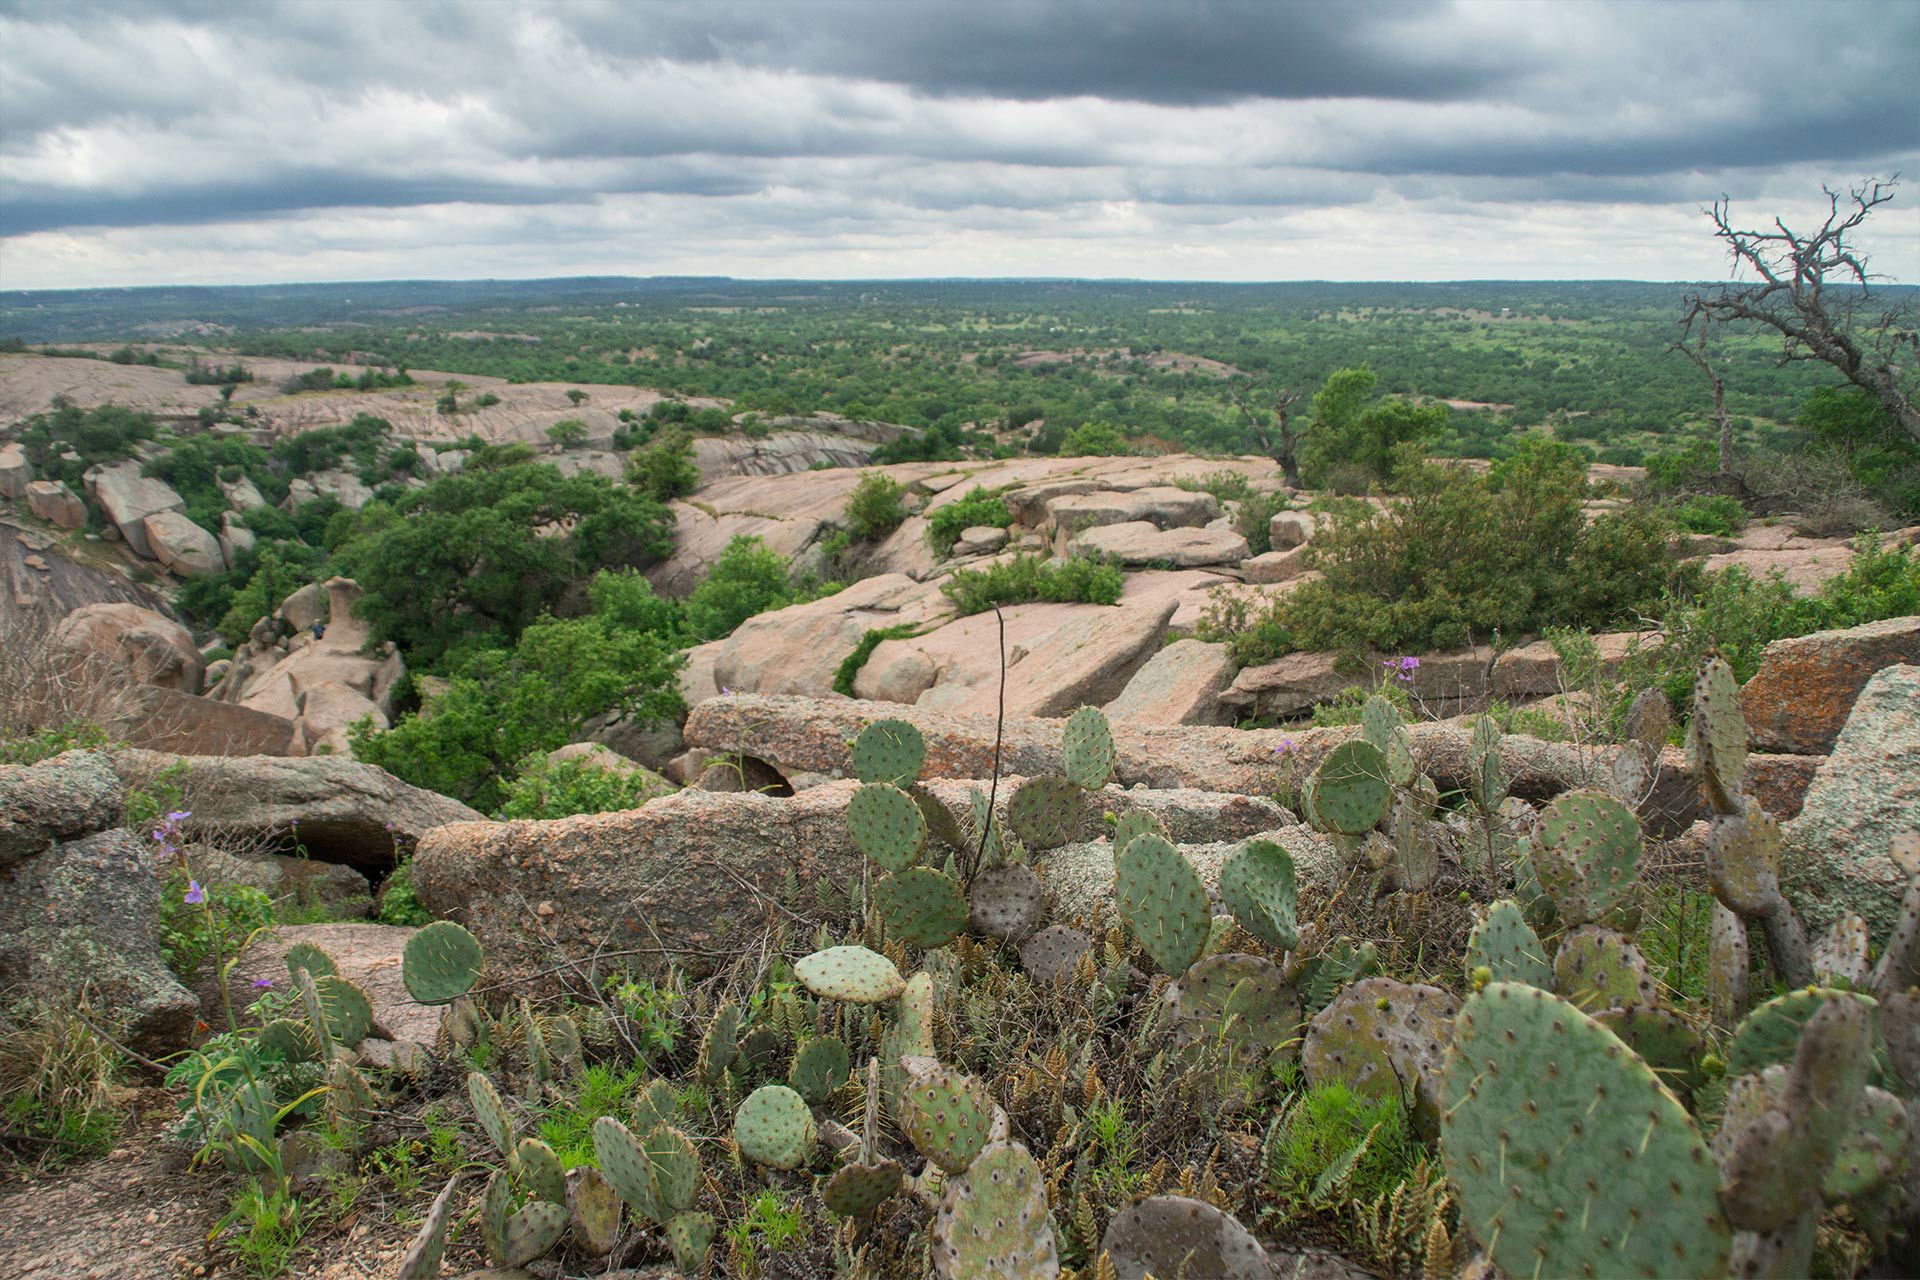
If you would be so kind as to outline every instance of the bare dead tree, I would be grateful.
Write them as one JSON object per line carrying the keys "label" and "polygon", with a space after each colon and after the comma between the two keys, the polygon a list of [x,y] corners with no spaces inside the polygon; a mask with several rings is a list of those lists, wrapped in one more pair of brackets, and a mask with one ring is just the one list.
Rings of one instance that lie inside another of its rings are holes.
{"label": "bare dead tree", "polygon": [[1697,320],[1689,315],[1688,336],[1692,341],[1676,341],[1669,349],[1677,351],[1698,367],[1710,382],[1713,397],[1714,417],[1718,432],[1718,485],[1724,493],[1736,487],[1733,466],[1732,419],[1726,407],[1723,379],[1708,357],[1708,339],[1712,321],[1710,316],[1700,315]]}
{"label": "bare dead tree", "polygon": [[1297,451],[1305,430],[1295,430],[1291,423],[1291,409],[1304,395],[1301,391],[1284,387],[1273,388],[1271,392],[1274,421],[1271,431],[1261,415],[1252,406],[1258,388],[1251,381],[1236,390],[1234,397],[1244,419],[1260,441],[1263,451],[1280,464],[1286,485],[1295,489],[1304,488],[1298,468]]}
{"label": "bare dead tree", "polygon": [[1851,384],[1869,392],[1913,440],[1920,441],[1920,342],[1911,301],[1884,307],[1870,289],[1875,277],[1851,237],[1875,210],[1893,199],[1900,175],[1887,178],[1864,180],[1843,193],[1823,187],[1831,206],[1826,220],[1812,233],[1797,233],[1776,217],[1771,228],[1741,229],[1733,226],[1730,200],[1723,196],[1707,212],[1727,249],[1736,275],[1753,274],[1757,282],[1723,285],[1712,295],[1690,294],[1684,302],[1682,346],[1697,341],[1696,331],[1708,323],[1751,322],[1776,330],[1783,338],[1782,361],[1819,360],[1836,368]]}

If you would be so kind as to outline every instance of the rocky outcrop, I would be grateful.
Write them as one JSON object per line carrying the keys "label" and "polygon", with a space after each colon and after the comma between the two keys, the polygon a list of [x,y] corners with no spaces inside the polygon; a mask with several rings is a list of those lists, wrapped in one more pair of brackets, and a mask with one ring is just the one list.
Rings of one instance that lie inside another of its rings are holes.
{"label": "rocky outcrop", "polygon": [[154,557],[165,569],[179,577],[202,576],[222,572],[226,565],[219,543],[215,536],[195,523],[182,513],[168,511],[149,516],[142,522],[146,540]]}
{"label": "rocky outcrop", "polygon": [[66,842],[119,825],[125,789],[104,752],[73,750],[31,766],[0,766],[0,870]]}
{"label": "rocky outcrop", "polygon": [[235,520],[232,512],[224,512],[221,518],[221,528],[216,538],[221,554],[229,568],[236,567],[241,557],[254,549],[257,539],[253,531],[245,525]]}
{"label": "rocky outcrop", "polygon": [[1310,513],[1302,511],[1280,511],[1269,518],[1270,547],[1276,551],[1284,551],[1304,545],[1312,540],[1319,523],[1319,518]]}
{"label": "rocky outcrop", "polygon": [[1230,685],[1237,668],[1226,645],[1183,638],[1155,653],[1129,681],[1121,694],[1104,708],[1111,722],[1146,725],[1207,725],[1231,723],[1232,713],[1220,700],[1220,694]]}
{"label": "rocky outcrop", "polygon": [[[277,618],[257,625],[248,646],[237,656],[229,689],[220,691],[247,707],[293,721],[298,725],[297,752],[349,755],[348,729],[363,717],[384,729],[391,720],[393,690],[407,669],[397,649],[390,642],[374,653],[363,652],[369,642],[366,624],[353,616],[353,606],[363,592],[351,579],[335,578],[320,586],[304,586],[282,602]],[[310,629],[324,618],[324,635],[314,638]]]}
{"label": "rocky outcrop", "polygon": [[617,774],[639,783],[642,788],[640,803],[645,803],[660,796],[671,794],[677,789],[673,783],[655,771],[597,742],[579,742],[565,745],[547,753],[546,759],[550,765],[576,762]]}
{"label": "rocky outcrop", "polygon": [[977,713],[1004,711],[1011,716],[1063,716],[1082,705],[1102,705],[1119,695],[1133,676],[1158,649],[1177,605],[1170,601],[1096,606],[1062,625],[1030,647],[1009,655],[1003,692],[998,680],[983,682],[951,704],[955,711]]}
{"label": "rocky outcrop", "polygon": [[1062,494],[1045,502],[1046,512],[1059,530],[1074,533],[1102,526],[1147,522],[1161,529],[1204,526],[1220,515],[1220,504],[1212,494],[1202,491],[1190,491],[1171,486],[1155,486],[1129,491],[1100,490],[1091,492]]}
{"label": "rocky outcrop", "polygon": [[[875,647],[854,679],[854,693],[864,699],[944,707],[960,705],[981,688],[996,688],[1000,670],[1001,623],[994,613],[981,613],[953,619],[916,636],[885,640]],[[1002,608],[1005,646],[1010,666],[1021,662],[1041,647],[1060,629],[1079,619],[1105,617],[1110,611],[1105,605],[1030,603]]]}
{"label": "rocky outcrop", "polygon": [[275,901],[277,911],[322,909],[328,916],[344,919],[363,918],[371,914],[374,905],[371,885],[366,876],[346,865],[281,854],[240,854],[206,845],[195,845],[184,852],[197,877],[208,885],[240,885],[258,889]]}
{"label": "rocky outcrop", "polygon": [[291,753],[296,732],[293,721],[210,697],[192,696],[173,689],[139,685],[124,691],[113,703],[103,725],[113,740],[137,748],[183,755],[284,756]]}
{"label": "rocky outcrop", "polygon": [[[754,793],[725,795],[689,789],[636,810],[543,822],[465,823],[439,828],[422,841],[413,865],[416,891],[427,908],[473,930],[503,972],[534,970],[550,964],[553,951],[637,948],[644,959],[669,960],[654,949],[665,948],[691,967],[708,969],[735,956],[776,917],[842,920],[865,861],[846,834],[845,811],[857,784],[840,781],[782,799]],[[1145,807],[1163,815],[1178,838],[1204,827],[1212,839],[1231,840],[1292,821],[1291,815],[1268,800],[1249,797],[1109,790],[1098,800],[1100,810]],[[957,813],[966,800],[967,785],[934,782],[933,795]],[[1003,778],[1003,798],[1014,783]]]}
{"label": "rocky outcrop", "polygon": [[140,462],[130,460],[109,465],[103,464],[89,469],[83,478],[86,489],[99,505],[108,520],[135,553],[146,558],[153,558],[154,553],[144,524],[148,517],[167,512],[184,512],[185,504],[180,495],[164,482],[143,476]]}
{"label": "rocky outcrop", "polygon": [[1483,646],[1463,652],[1423,656],[1412,668],[1403,667],[1403,659],[1378,654],[1352,668],[1343,656],[1329,653],[1293,653],[1269,663],[1243,669],[1221,699],[1248,714],[1287,719],[1302,716],[1350,686],[1376,684],[1377,674],[1392,663],[1392,678],[1431,713],[1443,717],[1483,708],[1491,693],[1495,654],[1491,647]]}
{"label": "rocky outcrop", "polygon": [[1880,670],[1861,689],[1828,758],[1817,770],[1798,817],[1788,825],[1781,881],[1814,932],[1824,928],[1839,912],[1853,911],[1867,920],[1872,938],[1879,943],[1889,935],[1909,879],[1889,858],[1893,838],[1920,829],[1920,665],[1899,665]]}
{"label": "rocky outcrop", "polygon": [[[1490,692],[1492,697],[1511,702],[1528,701],[1561,693],[1566,687],[1559,653],[1550,641],[1541,640],[1500,653],[1492,666]],[[1610,678],[1630,659],[1650,657],[1665,641],[1658,632],[1596,633],[1591,636],[1598,659],[1597,675]],[[1422,658],[1423,668],[1436,659]]]}
{"label": "rocky outcrop", "polygon": [[129,784],[149,785],[165,769],[184,762],[186,773],[179,779],[194,835],[219,836],[230,846],[305,850],[310,857],[382,872],[394,864],[396,847],[411,844],[435,826],[477,819],[480,815],[460,802],[407,784],[376,767],[336,757],[282,758],[260,757],[178,756],[146,751],[128,751],[114,757],[115,771]]}
{"label": "rocky outcrop", "polygon": [[1190,568],[1213,565],[1237,565],[1249,556],[1247,539],[1231,529],[1203,528],[1161,528],[1147,520],[1094,527],[1071,538],[1070,549],[1077,554],[1109,559],[1128,566],[1161,565]]}
{"label": "rocky outcrop", "polygon": [[1879,670],[1898,664],[1920,665],[1920,615],[1774,641],[1766,647],[1758,670],[1741,690],[1741,703],[1754,749],[1805,754],[1824,754],[1834,746],[1862,689]]}
{"label": "rocky outcrop", "polygon": [[830,694],[838,668],[869,630],[905,624],[923,624],[951,613],[951,607],[937,588],[894,573],[863,580],[833,595],[748,619],[723,642],[713,666],[713,677],[719,688],[736,692]]}
{"label": "rocky outcrop", "polygon": [[974,526],[964,530],[952,546],[951,555],[956,558],[993,554],[1005,548],[1010,540],[1007,529],[994,526]]}
{"label": "rocky outcrop", "polygon": [[25,447],[18,442],[0,443],[0,498],[18,500],[27,496],[29,486],[34,482],[34,470],[26,454]]}
{"label": "rocky outcrop", "polygon": [[26,497],[29,510],[38,518],[63,529],[77,529],[86,525],[87,515],[84,501],[63,482],[44,480],[31,482],[26,488]]}
{"label": "rocky outcrop", "polygon": [[122,673],[130,682],[195,694],[199,692],[204,666],[190,632],[183,626],[153,610],[122,602],[85,605],[67,614],[54,631],[54,642],[73,656]]}
{"label": "rocky outcrop", "polygon": [[[227,996],[238,1013],[261,996],[255,980],[265,980],[275,991],[288,992],[291,981],[285,958],[291,947],[304,942],[322,948],[334,960],[341,975],[366,991],[373,1008],[374,1034],[378,1039],[433,1048],[437,1042],[445,1007],[420,1005],[407,992],[401,974],[403,948],[417,930],[408,927],[373,924],[343,923],[278,927],[253,940],[240,955],[227,981]],[[224,1004],[217,977],[204,985],[199,1000],[209,1022],[216,1026],[224,1021]]]}
{"label": "rocky outcrop", "polygon": [[1307,572],[1308,551],[1303,545],[1284,550],[1271,551],[1243,560],[1239,566],[1245,581],[1250,584],[1269,585],[1292,581]]}

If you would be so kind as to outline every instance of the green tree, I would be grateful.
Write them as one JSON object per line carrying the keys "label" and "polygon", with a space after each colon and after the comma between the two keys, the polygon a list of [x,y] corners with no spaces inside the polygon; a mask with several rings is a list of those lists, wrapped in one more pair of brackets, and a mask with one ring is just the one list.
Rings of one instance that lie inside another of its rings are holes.
{"label": "green tree", "polygon": [[231,604],[216,624],[216,631],[229,646],[237,647],[245,641],[250,630],[259,619],[271,615],[290,594],[312,581],[312,573],[300,566],[288,563],[274,546],[268,545],[259,550],[251,576],[233,596]]}
{"label": "green tree", "polygon": [[847,534],[856,541],[873,541],[885,537],[904,522],[907,514],[901,500],[906,488],[883,473],[875,471],[864,474],[849,497],[844,516]]}
{"label": "green tree", "polygon": [[647,444],[630,455],[629,479],[660,503],[694,492],[700,482],[700,474],[694,459],[694,451],[691,437],[683,427],[675,426],[656,431]]}
{"label": "green tree", "polygon": [[1803,405],[1797,423],[1811,432],[1818,446],[1838,458],[1852,476],[1877,500],[1904,516],[1920,511],[1920,444],[1909,438],[1874,395],[1857,387],[1817,389]]}
{"label": "green tree", "polygon": [[584,421],[577,419],[565,419],[555,423],[546,430],[547,437],[553,444],[562,449],[573,449],[585,443],[589,434],[589,428]]}
{"label": "green tree", "polygon": [[639,619],[671,620],[671,606],[654,598],[644,579],[633,573],[601,573],[589,585],[592,612],[576,619],[541,618],[527,626],[512,649],[485,649],[469,658],[428,706],[383,733],[364,720],[350,730],[355,756],[411,783],[453,797],[490,813],[503,799],[502,781],[532,757],[572,741],[587,719],[611,710],[649,719],[675,718],[685,712],[676,677],[685,660],[672,629],[648,630],[632,624]]}
{"label": "green tree", "polygon": [[1112,423],[1095,421],[1072,428],[1065,436],[1057,452],[1062,456],[1120,456],[1129,453],[1128,441]]}
{"label": "green tree", "polygon": [[372,622],[375,640],[395,639],[416,667],[431,670],[457,651],[512,643],[540,614],[558,609],[571,593],[601,569],[648,564],[672,553],[673,513],[644,493],[588,473],[567,477],[549,464],[520,464],[447,475],[392,500],[372,502],[352,520],[351,535],[338,550],[343,569],[366,590],[359,611]]}
{"label": "green tree", "polygon": [[564,393],[571,403],[576,407],[589,399],[589,394],[578,388],[571,388]]}
{"label": "green tree", "polygon": [[685,607],[688,631],[697,642],[725,637],[749,617],[793,603],[798,594],[792,584],[788,559],[767,547],[758,536],[736,535],[712,566],[708,576],[687,598]]}
{"label": "green tree", "polygon": [[1418,407],[1398,398],[1378,398],[1374,371],[1364,368],[1336,370],[1312,400],[1312,424],[1302,444],[1301,459],[1307,480],[1313,485],[1345,492],[1363,492],[1375,484],[1392,485],[1404,446],[1425,441],[1446,428],[1449,410],[1441,404]]}

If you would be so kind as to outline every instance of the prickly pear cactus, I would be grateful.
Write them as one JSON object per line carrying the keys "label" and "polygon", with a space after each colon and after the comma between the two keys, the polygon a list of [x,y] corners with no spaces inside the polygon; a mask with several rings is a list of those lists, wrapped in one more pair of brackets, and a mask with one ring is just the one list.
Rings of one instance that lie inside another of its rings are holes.
{"label": "prickly pear cactus", "polygon": [[319,1055],[318,1042],[312,1026],[284,1018],[270,1020],[262,1027],[257,1043],[262,1051],[288,1063],[303,1063],[317,1060]]}
{"label": "prickly pear cactus", "polygon": [[1552,970],[1547,960],[1545,944],[1526,922],[1518,905],[1510,900],[1500,900],[1490,905],[1485,916],[1472,930],[1467,947],[1465,965],[1470,978],[1479,970],[1486,970],[1488,981],[1521,982],[1544,989],[1552,986]]}
{"label": "prickly pear cactus", "polygon": [[1235,1218],[1204,1201],[1175,1196],[1151,1196],[1113,1216],[1102,1238],[1101,1249],[1118,1280],[1144,1280],[1185,1275],[1220,1280],[1270,1280],[1277,1273],[1263,1247]]}
{"label": "prickly pear cactus", "polygon": [[1111,846],[1116,855],[1137,835],[1153,834],[1171,842],[1171,835],[1164,821],[1149,810],[1137,808],[1122,812],[1114,821]]}
{"label": "prickly pear cactus", "polygon": [[511,1159],[515,1152],[517,1142],[513,1123],[498,1093],[489,1077],[479,1072],[470,1072],[467,1078],[468,1095],[478,1123],[503,1158]]}
{"label": "prickly pear cactus", "polygon": [[920,731],[910,723],[896,719],[882,719],[866,726],[854,741],[850,762],[852,773],[863,782],[904,786],[918,776],[926,760],[926,744]]}
{"label": "prickly pear cactus", "polygon": [[1639,743],[1657,750],[1666,744],[1672,724],[1672,709],[1664,693],[1657,688],[1645,688],[1632,700],[1624,717],[1622,735],[1625,740]]}
{"label": "prickly pear cactus", "polygon": [[1734,1026],[1747,1012],[1750,959],[1746,923],[1716,897],[1712,903],[1709,933],[1707,988],[1710,1012],[1715,1024],[1727,1028]]}
{"label": "prickly pear cactus", "polygon": [[1699,1032],[1680,1014],[1668,1009],[1650,1006],[1612,1007],[1594,1014],[1595,1020],[1612,1032],[1637,1053],[1668,1087],[1684,1100],[1706,1083],[1707,1077],[1702,1065],[1707,1048]]}
{"label": "prickly pear cactus", "polygon": [[709,1084],[717,1084],[738,1056],[740,1049],[739,1035],[741,1016],[738,1008],[731,1000],[721,1002],[702,1038],[698,1068],[701,1078]]}
{"label": "prickly pear cactus", "polygon": [[511,1212],[510,1190],[504,1173],[496,1171],[489,1182],[481,1217],[482,1233],[493,1264],[507,1268],[519,1267],[545,1254],[558,1243],[567,1226],[567,1214],[564,1206],[542,1199],[531,1199],[517,1212]]}
{"label": "prickly pear cactus", "polygon": [[1866,985],[1869,973],[1869,942],[1866,922],[1854,913],[1843,913],[1834,920],[1826,934],[1815,944],[1811,953],[1811,961],[1816,982],[1823,986],[1844,986],[1858,988]]}
{"label": "prickly pear cactus", "polygon": [[969,905],[958,884],[944,873],[923,867],[911,867],[884,878],[873,887],[873,901],[890,933],[908,943],[926,949],[943,946],[954,939],[965,928]]}
{"label": "prickly pear cactus", "polygon": [[466,994],[477,980],[484,966],[484,953],[477,939],[461,925],[445,920],[434,922],[420,929],[407,941],[402,958],[402,978],[414,1001],[428,1005],[444,1005]]}
{"label": "prickly pear cactus", "polygon": [[1787,992],[1756,1007],[1738,1026],[1725,1056],[1728,1076],[1764,1070],[1767,1066],[1788,1064],[1792,1061],[1806,1025],[1829,1003],[1856,1002],[1871,1012],[1876,1006],[1872,999],[1862,994],[1826,988],[1802,988]]}
{"label": "prickly pear cactus", "polygon": [[1640,824],[1633,812],[1610,795],[1590,790],[1575,790],[1556,797],[1540,815],[1539,836],[1531,850],[1533,869],[1565,924],[1578,925],[1601,919],[1623,902],[1638,879],[1642,846]]}
{"label": "prickly pear cactus", "polygon": [[1302,994],[1303,1008],[1309,1015],[1325,1008],[1344,988],[1378,970],[1377,950],[1371,942],[1357,943],[1344,935],[1333,940],[1324,951],[1301,965],[1296,984]]}
{"label": "prickly pear cactus", "polygon": [[993,1101],[978,1080],[942,1066],[935,1066],[907,1085],[902,1126],[910,1141],[925,1157],[950,1174],[963,1172],[986,1143],[993,1118]]}
{"label": "prickly pear cactus", "polygon": [[1739,684],[1729,664],[1715,656],[1705,663],[1694,685],[1692,716],[1687,726],[1686,745],[1689,768],[1694,772],[1713,809],[1720,814],[1738,813],[1743,806],[1738,799],[1747,753],[1747,729],[1739,701]]}
{"label": "prickly pear cactus", "polygon": [[337,964],[325,950],[315,944],[307,942],[297,942],[289,947],[284,958],[290,976],[304,968],[315,981],[321,978],[338,976]]}
{"label": "prickly pear cactus", "polygon": [[1438,988],[1379,977],[1353,983],[1309,1021],[1301,1049],[1301,1064],[1311,1086],[1340,1081],[1364,1097],[1400,1099],[1412,1089],[1416,1120],[1429,1129],[1437,1120],[1443,1064],[1460,1004],[1456,997]]}
{"label": "prickly pear cactus", "polygon": [[968,893],[968,925],[978,933],[1017,943],[1038,928],[1044,913],[1044,886],[1033,868],[1021,863],[984,868],[975,876]]}
{"label": "prickly pear cactus", "polygon": [[935,1275],[944,1280],[1047,1280],[1060,1274],[1043,1172],[1024,1146],[1016,1142],[996,1142],[984,1148],[963,1175],[949,1179],[932,1227],[932,1256]]}
{"label": "prickly pear cactus", "polygon": [[1584,925],[1568,933],[1561,942],[1554,959],[1554,986],[1557,992],[1583,1010],[1590,1012],[1611,1008],[1656,1004],[1656,994],[1645,960],[1637,948],[1624,935],[1597,925]]}
{"label": "prickly pear cactus", "polygon": [[843,1042],[835,1036],[822,1036],[808,1041],[796,1054],[789,1075],[789,1085],[811,1105],[820,1105],[847,1082],[850,1074],[850,1056]]}
{"label": "prickly pear cactus", "polygon": [[1469,745],[1469,800],[1484,816],[1497,813],[1506,799],[1510,782],[1501,753],[1502,735],[1496,723],[1490,717],[1481,717],[1476,721]]}
{"label": "prickly pear cactus", "polygon": [[1356,740],[1341,744],[1328,754],[1314,775],[1312,814],[1330,832],[1357,836],[1377,826],[1387,815],[1392,796],[1387,763],[1381,751],[1368,741]]}
{"label": "prickly pear cactus", "polygon": [[566,1199],[565,1170],[551,1147],[537,1138],[526,1137],[517,1144],[513,1165],[517,1178],[530,1194],[539,1199],[563,1205]]}
{"label": "prickly pear cactus", "polygon": [[1066,778],[1050,776],[1027,779],[1013,794],[1008,803],[1008,824],[1023,843],[1031,849],[1043,851],[1056,848],[1074,839],[1080,827],[1086,804],[1085,792]]}
{"label": "prickly pear cactus", "polygon": [[1458,1017],[1446,1067],[1441,1132],[1445,1169],[1460,1190],[1460,1215],[1506,1274],[1520,1276],[1720,1277],[1726,1273],[1731,1232],[1718,1204],[1719,1171],[1686,1111],[1644,1063],[1607,1030],[1559,997],[1520,983],[1491,983],[1466,1001]]}
{"label": "prickly pear cactus", "polygon": [[1169,974],[1180,973],[1200,958],[1211,929],[1210,902],[1195,870],[1169,841],[1154,835],[1140,835],[1128,842],[1116,855],[1116,897],[1121,915],[1156,965]]}
{"label": "prickly pear cactus", "polygon": [[1183,1043],[1199,1043],[1225,1055],[1227,1067],[1244,1068],[1261,1063],[1272,1054],[1290,1050],[1297,1040],[1301,1019],[1299,997],[1277,965],[1259,956],[1224,952],[1201,960],[1168,986],[1162,1000],[1175,1036]]}
{"label": "prickly pear cactus", "polygon": [[1064,979],[1072,974],[1082,958],[1090,951],[1092,943],[1087,933],[1080,929],[1065,925],[1054,925],[1041,930],[1024,941],[1021,946],[1021,962],[1035,982],[1048,983]]}
{"label": "prickly pear cactus", "polygon": [[880,1160],[872,1165],[858,1162],[842,1165],[827,1181],[822,1190],[822,1198],[829,1210],[842,1217],[857,1218],[871,1214],[884,1202],[899,1192],[904,1180],[904,1168],[895,1160]]}
{"label": "prickly pear cactus", "polygon": [[815,995],[857,1004],[877,1004],[891,1000],[901,993],[907,982],[892,961],[876,952],[858,945],[841,945],[812,953],[794,965],[795,976]]}
{"label": "prickly pear cactus", "polygon": [[565,1174],[565,1200],[571,1239],[578,1248],[592,1256],[605,1256],[619,1239],[622,1200],[602,1172],[591,1165],[580,1165]]}
{"label": "prickly pear cactus", "polygon": [[1292,950],[1299,946],[1295,868],[1291,855],[1283,846],[1268,840],[1251,840],[1244,844],[1222,865],[1219,884],[1222,901],[1243,929],[1267,945],[1280,950]]}
{"label": "prickly pear cactus", "polygon": [[675,1262],[675,1268],[685,1277],[695,1280],[708,1274],[709,1268],[709,1252],[716,1225],[712,1216],[703,1212],[682,1212],[674,1215],[666,1225],[669,1243]]}
{"label": "prickly pear cactus", "polygon": [[758,1163],[782,1170],[794,1169],[805,1163],[812,1153],[816,1137],[816,1128],[811,1112],[799,1094],[784,1085],[764,1085],[748,1096],[736,1113],[733,1132],[742,1154]]}
{"label": "prickly pear cactus", "polygon": [[860,851],[885,870],[900,873],[918,860],[927,840],[928,824],[920,805],[905,792],[887,783],[870,783],[860,788],[849,801],[846,817],[849,836]]}
{"label": "prickly pear cactus", "polygon": [[594,1122],[592,1137],[596,1160],[606,1180],[617,1194],[642,1218],[658,1223],[666,1216],[656,1185],[653,1161],[640,1141],[620,1120],[603,1115]]}
{"label": "prickly pear cactus", "polygon": [[922,969],[907,980],[896,1002],[892,1023],[883,1034],[881,1046],[882,1072],[886,1096],[894,1105],[894,1115],[898,1113],[908,1078],[900,1060],[910,1057],[931,1057],[935,1050],[932,1035],[934,1016],[934,992],[932,976]]}
{"label": "prickly pear cactus", "polygon": [[422,1225],[401,1261],[395,1280],[433,1280],[439,1274],[444,1253],[446,1231],[451,1210],[453,1194],[459,1183],[459,1175],[455,1174],[435,1199]]}
{"label": "prickly pear cactus", "polygon": [[1112,777],[1116,758],[1116,749],[1106,715],[1097,708],[1084,705],[1069,716],[1063,730],[1063,753],[1066,776],[1074,785],[1095,792],[1104,787]]}

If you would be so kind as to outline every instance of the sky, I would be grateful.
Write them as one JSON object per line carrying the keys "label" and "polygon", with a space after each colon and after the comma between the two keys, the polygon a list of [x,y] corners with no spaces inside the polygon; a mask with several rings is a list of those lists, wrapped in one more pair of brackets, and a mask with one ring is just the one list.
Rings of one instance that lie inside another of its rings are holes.
{"label": "sky", "polygon": [[1817,222],[1827,211],[1820,189],[1904,170],[1910,177],[1863,231],[1875,270],[1920,283],[1920,1],[1692,0],[1644,4],[1601,0],[1098,0],[0,0],[0,289],[585,275],[729,275],[752,278],[1081,277],[1201,280],[1726,279],[1729,266],[1700,209],[1724,194],[1741,224]]}

